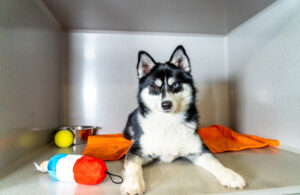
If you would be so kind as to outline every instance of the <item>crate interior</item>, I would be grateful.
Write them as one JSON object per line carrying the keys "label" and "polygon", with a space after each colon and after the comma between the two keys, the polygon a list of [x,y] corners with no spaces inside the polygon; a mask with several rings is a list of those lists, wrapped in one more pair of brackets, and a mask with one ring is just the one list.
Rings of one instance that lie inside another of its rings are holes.
{"label": "crate interior", "polygon": [[[242,165],[255,160],[247,158],[257,155],[260,163],[277,158],[274,168],[286,170],[286,180],[273,180],[283,185],[254,185],[255,190],[284,187],[289,187],[290,192],[298,191],[300,184],[286,181],[298,179],[289,168],[296,167],[299,161],[300,145],[299,117],[300,99],[300,67],[300,2],[296,0],[285,1],[281,0],[190,0],[186,1],[174,0],[155,0],[151,1],[129,0],[119,1],[89,0],[85,1],[75,0],[5,0],[0,3],[0,121],[0,176],[4,185],[33,170],[30,164],[23,166],[34,158],[40,159],[54,153],[63,152],[47,145],[51,140],[55,128],[65,125],[93,125],[103,127],[101,133],[120,133],[123,129],[129,113],[136,107],[137,79],[136,72],[137,54],[139,50],[148,51],[157,61],[164,62],[168,60],[174,48],[180,44],[185,47],[191,60],[192,72],[197,90],[197,106],[200,111],[200,127],[216,124],[225,125],[239,132],[279,140],[281,144],[279,149],[267,149],[263,152],[255,151],[237,153],[242,156],[240,161],[236,154],[222,154],[218,156],[230,165],[228,158],[236,158],[235,166],[243,172]],[[157,167],[148,167],[146,175],[150,178],[156,177],[150,174]],[[117,188],[107,184],[104,188],[105,193]],[[121,170],[117,161],[111,165],[112,169]],[[66,152],[80,153],[82,149],[73,148]],[[45,183],[49,182],[46,178],[39,175],[40,180]],[[209,192],[224,193],[212,188]],[[181,163],[174,165],[184,170]],[[244,171],[249,179],[254,176]],[[274,171],[270,169],[266,174],[270,174]],[[153,189],[152,194],[160,192]],[[262,183],[269,180],[257,180]],[[260,164],[260,170],[265,166]],[[16,173],[16,167],[20,167]]]}

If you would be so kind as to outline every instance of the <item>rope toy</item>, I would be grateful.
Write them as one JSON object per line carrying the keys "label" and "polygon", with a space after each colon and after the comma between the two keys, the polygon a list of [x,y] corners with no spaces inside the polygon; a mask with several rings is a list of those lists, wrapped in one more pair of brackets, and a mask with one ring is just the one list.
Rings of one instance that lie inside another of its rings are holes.
{"label": "rope toy", "polygon": [[[41,172],[48,172],[50,177],[58,181],[74,182],[79,184],[94,185],[98,184],[104,180],[107,174],[113,183],[118,184],[122,184],[123,180],[121,176],[109,173],[106,165],[103,161],[97,158],[89,156],[81,155],[62,154],[58,154],[54,156],[48,161],[44,161],[39,165],[34,162],[36,169]],[[112,176],[117,177],[121,180],[119,181],[114,181]]]}

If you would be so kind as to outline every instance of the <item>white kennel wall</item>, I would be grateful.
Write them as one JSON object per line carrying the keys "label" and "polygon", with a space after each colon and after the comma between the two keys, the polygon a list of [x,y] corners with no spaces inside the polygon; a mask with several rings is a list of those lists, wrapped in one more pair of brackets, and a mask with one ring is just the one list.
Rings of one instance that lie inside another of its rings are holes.
{"label": "white kennel wall", "polygon": [[175,47],[180,44],[184,45],[191,60],[192,68],[192,72],[198,92],[198,105],[201,117],[201,125],[204,126],[216,123],[224,125],[229,125],[229,109],[228,88],[226,80],[225,57],[224,47],[225,45],[225,40],[223,36],[176,34],[166,33],[168,34],[138,33],[90,32],[86,31],[80,32],[74,32],[68,33],[68,45],[69,51],[67,73],[64,77],[64,85],[66,94],[64,96],[64,123],[98,125],[103,127],[107,130],[102,133],[110,133],[121,132],[125,126],[128,114],[137,107],[136,101],[138,79],[136,75],[137,54],[139,50],[145,50],[149,52],[156,61],[164,62],[168,60]]}
{"label": "white kennel wall", "polygon": [[277,1],[267,8],[228,34],[228,60],[230,91],[230,105],[231,127],[247,134],[254,134],[266,137],[279,139],[283,147],[300,152],[300,1],[296,0],[291,0],[287,1]]}
{"label": "white kennel wall", "polygon": [[60,73],[62,54],[62,33],[60,25],[55,21],[45,6],[40,1],[24,0],[5,0],[0,2],[0,177],[18,163],[18,159],[35,150],[49,142],[52,131],[60,125]]}
{"label": "white kennel wall", "polygon": [[[136,107],[135,95],[137,82],[135,68],[137,50],[146,49],[156,60],[163,61],[169,58],[170,53],[177,44],[183,44],[189,53],[192,61],[193,72],[199,92],[201,122],[202,126],[217,123],[230,126],[237,131],[281,140],[282,146],[299,151],[300,147],[299,142],[300,138],[299,123],[299,81],[298,77],[299,67],[299,14],[299,1],[295,0],[285,1],[278,0],[238,27],[235,27],[242,22],[238,18],[248,18],[252,10],[269,5],[266,1],[228,1],[227,7],[228,29],[236,28],[227,34],[216,36],[200,34],[196,35],[178,34],[137,33],[94,31],[72,31],[68,34],[69,60],[67,73],[64,86],[69,86],[70,101],[65,103],[64,112],[64,123],[84,123],[100,125],[109,130],[103,132],[120,132],[124,126],[128,112]],[[90,103],[83,95],[75,96],[75,94],[83,94],[83,91],[90,92],[94,103]],[[96,55],[84,54],[90,43]],[[93,83],[92,86],[83,83]],[[228,98],[230,91],[230,105]],[[96,113],[93,118],[91,113]]]}
{"label": "white kennel wall", "polygon": [[[68,62],[65,67],[63,81],[63,124],[75,124],[98,125],[106,129],[103,133],[121,132],[125,125],[127,116],[136,106],[137,81],[135,69],[138,51],[143,49],[149,52],[157,61],[166,61],[175,47],[179,44],[183,44],[191,57],[193,73],[199,93],[198,105],[201,118],[201,127],[216,123],[229,126],[229,102],[227,76],[227,54],[226,33],[275,1],[273,0],[252,0],[248,1],[242,0],[229,0],[225,1],[213,0],[163,0],[144,1],[136,0],[112,0],[108,2],[104,0],[88,0],[84,1],[78,0],[45,0],[44,2],[59,20],[67,31],[66,36],[67,42],[66,46]],[[177,33],[199,33],[197,34],[175,34]],[[150,32],[170,32],[168,33],[148,33]],[[96,29],[89,32],[88,29]],[[137,33],[135,31],[145,31]]]}

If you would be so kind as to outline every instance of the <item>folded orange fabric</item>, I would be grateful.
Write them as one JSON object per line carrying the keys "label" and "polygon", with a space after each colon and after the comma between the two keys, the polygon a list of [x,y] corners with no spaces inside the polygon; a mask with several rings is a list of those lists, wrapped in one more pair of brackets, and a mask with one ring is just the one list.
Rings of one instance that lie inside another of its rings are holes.
{"label": "folded orange fabric", "polygon": [[263,138],[253,135],[247,135],[236,132],[224,126],[218,125],[213,125],[211,126],[198,129],[198,133],[201,137],[206,146],[209,148],[212,153],[218,153],[228,151],[237,151],[252,148],[259,148],[269,146],[279,146],[279,140],[275,140]]}
{"label": "folded orange fabric", "polygon": [[123,157],[128,151],[130,147],[132,142],[128,140],[123,137],[122,133],[118,134],[101,135],[89,136],[88,139],[86,147],[82,154],[85,155],[92,156],[98,158],[102,160],[117,160]]}
{"label": "folded orange fabric", "polygon": [[[279,141],[277,140],[267,139],[252,135],[245,135],[234,131],[226,127],[219,125],[214,125],[207,127],[198,129],[198,132],[204,142],[212,153],[218,153],[228,151],[237,151],[246,149],[251,148],[259,148],[267,146],[279,146]],[[117,160],[123,157],[128,151],[131,145],[132,141],[123,138],[122,134],[112,134],[108,135],[103,135],[89,136],[88,139],[87,145],[82,155],[87,155],[91,156],[96,157],[103,160]]]}

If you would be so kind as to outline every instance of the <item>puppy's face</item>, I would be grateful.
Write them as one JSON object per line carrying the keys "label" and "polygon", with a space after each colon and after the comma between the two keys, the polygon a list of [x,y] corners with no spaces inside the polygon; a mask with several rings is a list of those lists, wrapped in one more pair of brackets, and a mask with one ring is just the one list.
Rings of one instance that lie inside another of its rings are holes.
{"label": "puppy's face", "polygon": [[154,111],[158,111],[168,113],[177,113],[186,110],[191,100],[193,94],[192,83],[192,78],[190,74],[190,66],[188,56],[187,56],[183,47],[179,45],[173,53],[169,62],[163,64],[161,63],[156,63],[150,55],[145,52],[139,52],[139,60],[137,68],[138,72],[139,82],[140,101],[148,108]]}

